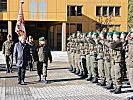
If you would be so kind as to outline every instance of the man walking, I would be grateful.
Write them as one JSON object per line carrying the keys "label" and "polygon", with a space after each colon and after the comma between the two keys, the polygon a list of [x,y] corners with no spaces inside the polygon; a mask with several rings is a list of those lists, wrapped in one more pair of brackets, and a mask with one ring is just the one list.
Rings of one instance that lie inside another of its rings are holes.
{"label": "man walking", "polygon": [[14,58],[16,61],[16,65],[18,68],[18,84],[26,84],[24,82],[25,76],[25,72],[27,65],[28,67],[28,62],[30,59],[30,47],[26,42],[26,36],[24,35],[20,36],[19,37],[19,42],[15,44],[14,51],[13,55],[14,53]]}
{"label": "man walking", "polygon": [[2,50],[3,55],[4,54],[6,62],[7,73],[13,72],[12,71],[13,57],[13,53],[14,43],[11,39],[11,35],[7,35],[7,40],[3,43]]}
{"label": "man walking", "polygon": [[52,62],[52,57],[51,52],[47,44],[46,43],[45,38],[44,37],[40,37],[39,40],[39,44],[37,48],[38,55],[38,59],[37,70],[39,77],[39,81],[41,81],[41,76],[42,74],[44,78],[43,82],[44,80],[44,83],[47,83],[46,79],[47,75],[48,60],[49,58],[51,64]]}

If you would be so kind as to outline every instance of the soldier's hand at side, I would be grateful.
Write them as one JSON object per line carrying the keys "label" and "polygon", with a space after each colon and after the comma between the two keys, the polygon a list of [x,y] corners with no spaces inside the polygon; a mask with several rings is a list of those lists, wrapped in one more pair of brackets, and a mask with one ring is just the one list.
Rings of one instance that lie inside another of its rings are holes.
{"label": "soldier's hand at side", "polygon": [[52,60],[49,62],[52,63]]}

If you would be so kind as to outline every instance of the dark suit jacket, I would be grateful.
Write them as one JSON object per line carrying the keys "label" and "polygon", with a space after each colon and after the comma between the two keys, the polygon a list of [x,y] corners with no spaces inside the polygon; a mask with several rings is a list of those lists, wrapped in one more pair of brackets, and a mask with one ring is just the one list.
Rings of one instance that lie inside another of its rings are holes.
{"label": "dark suit jacket", "polygon": [[23,44],[20,42],[19,42],[15,44],[14,51],[13,56],[14,54],[14,58],[16,62],[16,66],[21,67],[26,67],[28,64],[29,59],[30,61],[30,47],[27,43]]}

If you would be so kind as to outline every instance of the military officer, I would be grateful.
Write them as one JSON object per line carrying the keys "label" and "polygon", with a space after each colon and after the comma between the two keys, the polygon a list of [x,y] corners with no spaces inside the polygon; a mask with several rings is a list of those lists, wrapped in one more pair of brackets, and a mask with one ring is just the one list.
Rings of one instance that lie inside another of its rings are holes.
{"label": "military officer", "polygon": [[38,59],[37,70],[39,77],[39,81],[41,81],[41,75],[43,75],[44,80],[42,80],[46,83],[47,83],[46,76],[47,78],[47,73],[48,61],[49,58],[51,64],[52,62],[52,57],[51,52],[47,44],[46,43],[45,38],[44,37],[40,37],[39,40],[39,44],[37,48],[38,55]]}
{"label": "military officer", "polygon": [[14,43],[11,39],[11,35],[7,35],[7,40],[3,43],[2,50],[3,55],[4,54],[6,62],[7,73],[13,72],[12,71],[13,57],[13,53]]}

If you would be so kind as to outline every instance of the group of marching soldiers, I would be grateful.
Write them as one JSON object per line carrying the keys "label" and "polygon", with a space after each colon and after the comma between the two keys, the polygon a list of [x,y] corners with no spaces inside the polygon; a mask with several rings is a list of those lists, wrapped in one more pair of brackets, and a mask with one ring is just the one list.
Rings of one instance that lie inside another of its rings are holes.
{"label": "group of marching soldiers", "polygon": [[69,70],[73,73],[77,74],[78,75],[82,78],[84,78],[88,81],[90,81],[93,83],[98,83],[96,84],[102,86],[107,89],[111,89],[110,91],[116,93],[114,94],[122,93],[121,89],[122,87],[122,83],[125,79],[129,79],[129,83],[132,87],[133,83],[133,42],[132,37],[133,39],[133,34],[130,32],[103,32],[105,31],[98,32],[94,32],[82,33],[78,31],[69,36],[67,45],[68,61],[69,59],[70,68]]}

